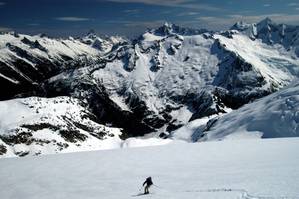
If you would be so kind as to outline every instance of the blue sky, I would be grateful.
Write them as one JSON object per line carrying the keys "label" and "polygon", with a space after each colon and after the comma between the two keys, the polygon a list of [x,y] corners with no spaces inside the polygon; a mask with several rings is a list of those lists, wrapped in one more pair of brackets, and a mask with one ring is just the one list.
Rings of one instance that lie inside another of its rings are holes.
{"label": "blue sky", "polygon": [[217,30],[228,28],[237,21],[242,20],[249,22],[256,22],[268,16],[278,23],[286,23],[299,25],[299,0],[197,0],[95,0],[0,0],[0,31],[13,30],[24,33],[32,34],[45,33],[52,36],[82,35],[92,29],[101,34],[116,35],[114,34],[130,36],[139,34],[149,28],[157,27],[167,21],[184,26]]}

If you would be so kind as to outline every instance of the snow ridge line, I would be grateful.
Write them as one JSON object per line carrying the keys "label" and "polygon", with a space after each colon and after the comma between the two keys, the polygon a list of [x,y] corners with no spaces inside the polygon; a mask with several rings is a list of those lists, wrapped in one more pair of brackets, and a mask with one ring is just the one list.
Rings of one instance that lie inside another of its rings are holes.
{"label": "snow ridge line", "polygon": [[295,197],[279,196],[275,197],[271,196],[263,196],[251,195],[247,190],[243,189],[237,189],[225,188],[221,188],[219,189],[215,189],[197,190],[187,190],[184,192],[240,192],[242,194],[241,198],[244,199],[299,199],[299,197]]}

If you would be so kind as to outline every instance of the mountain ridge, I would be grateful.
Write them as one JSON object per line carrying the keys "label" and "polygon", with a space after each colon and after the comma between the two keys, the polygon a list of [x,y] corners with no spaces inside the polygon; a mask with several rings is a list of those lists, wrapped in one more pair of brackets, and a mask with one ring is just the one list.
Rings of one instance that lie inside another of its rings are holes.
{"label": "mountain ridge", "polygon": [[232,109],[237,109],[248,103],[277,91],[286,86],[295,79],[299,77],[299,64],[297,51],[298,47],[296,37],[292,41],[293,35],[299,36],[298,26],[276,25],[271,20],[267,19],[255,25],[242,23],[235,24],[229,31],[213,32],[204,30],[184,28],[168,23],[156,29],[149,30],[133,41],[118,37],[98,37],[93,32],[81,38],[53,39],[41,35],[31,36],[13,33],[0,34],[0,82],[3,87],[1,100],[35,96],[51,98],[61,96],[65,96],[78,99],[88,111],[95,116],[94,120],[101,125],[108,125],[120,129],[122,133],[122,138],[150,135],[154,137],[168,138],[176,130],[195,120],[226,113]]}

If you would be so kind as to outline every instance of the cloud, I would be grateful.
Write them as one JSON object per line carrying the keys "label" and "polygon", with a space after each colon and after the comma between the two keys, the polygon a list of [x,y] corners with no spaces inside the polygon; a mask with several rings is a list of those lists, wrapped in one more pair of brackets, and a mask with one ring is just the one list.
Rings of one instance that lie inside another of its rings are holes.
{"label": "cloud", "polygon": [[39,26],[41,24],[37,23],[30,23],[27,25],[32,26]]}
{"label": "cloud", "polygon": [[160,6],[173,7],[177,7],[193,9],[204,10],[213,11],[217,11],[222,10],[222,9],[215,6],[210,6],[212,5],[198,3],[198,1],[194,0],[105,0],[110,2],[125,3],[139,3],[143,4]]}
{"label": "cloud", "polygon": [[126,3],[139,3],[151,5],[159,5],[168,6],[175,5],[175,6],[177,5],[181,5],[185,3],[192,2],[192,0],[106,0],[111,2]]}
{"label": "cloud", "polygon": [[7,27],[0,27],[0,32],[5,32],[12,31],[12,29]]}
{"label": "cloud", "polygon": [[299,6],[299,3],[296,3],[295,2],[287,4],[287,5],[291,7],[294,6]]}
{"label": "cloud", "polygon": [[124,27],[132,27],[145,28],[152,28],[160,26],[164,24],[166,22],[163,20],[145,21],[139,21],[123,20],[110,20],[105,22],[111,24],[116,24],[120,25]]}
{"label": "cloud", "polygon": [[184,13],[180,13],[176,16],[192,16],[200,14],[199,12],[182,12]]}
{"label": "cloud", "polygon": [[83,21],[87,21],[92,20],[90,18],[76,17],[58,17],[54,19],[61,21],[78,22]]}
{"label": "cloud", "polygon": [[262,6],[266,7],[270,7],[272,5],[270,4],[265,4]]}
{"label": "cloud", "polygon": [[2,6],[6,4],[6,2],[0,2],[0,6]]}
{"label": "cloud", "polygon": [[141,11],[138,9],[130,9],[122,11],[125,13],[132,14],[140,13],[139,12]]}

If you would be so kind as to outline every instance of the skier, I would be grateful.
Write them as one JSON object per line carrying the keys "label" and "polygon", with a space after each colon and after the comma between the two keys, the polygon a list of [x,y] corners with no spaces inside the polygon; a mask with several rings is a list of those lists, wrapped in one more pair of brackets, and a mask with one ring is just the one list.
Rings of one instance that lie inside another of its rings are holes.
{"label": "skier", "polygon": [[149,194],[149,189],[151,185],[153,185],[152,179],[153,178],[150,177],[146,178],[145,183],[144,181],[143,186],[146,185],[144,189],[144,194]]}

